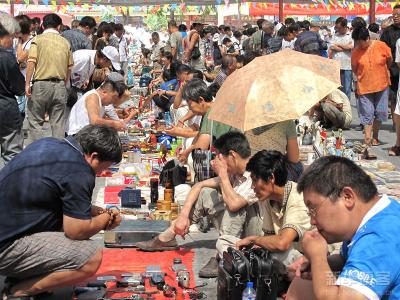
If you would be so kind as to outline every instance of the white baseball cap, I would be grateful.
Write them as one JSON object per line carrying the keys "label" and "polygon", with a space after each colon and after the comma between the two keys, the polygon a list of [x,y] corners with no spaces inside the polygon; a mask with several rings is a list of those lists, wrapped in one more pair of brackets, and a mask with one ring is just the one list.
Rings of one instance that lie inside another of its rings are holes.
{"label": "white baseball cap", "polygon": [[115,47],[111,46],[106,46],[101,50],[104,55],[110,60],[115,70],[119,71],[121,70],[120,57],[118,50]]}

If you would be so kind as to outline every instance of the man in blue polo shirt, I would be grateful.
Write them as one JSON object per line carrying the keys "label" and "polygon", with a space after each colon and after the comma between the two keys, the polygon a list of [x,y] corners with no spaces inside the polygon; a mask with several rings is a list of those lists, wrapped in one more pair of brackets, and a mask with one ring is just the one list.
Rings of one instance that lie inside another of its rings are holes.
{"label": "man in blue polo shirt", "polygon": [[[299,192],[303,192],[305,203],[309,210],[312,225],[316,227],[318,231],[312,231],[305,234],[302,243],[305,257],[293,265],[297,275],[303,277],[294,279],[288,293],[287,300],[300,299],[348,300],[377,299],[386,299],[391,300],[400,299],[400,204],[385,195],[379,196],[375,185],[369,176],[358,166],[353,162],[344,158],[331,156],[319,159],[304,173],[298,185]],[[341,253],[327,257],[327,243],[343,242]]]}
{"label": "man in blue polo shirt", "polygon": [[4,292],[6,297],[13,296],[17,297],[35,295],[55,288],[73,284],[93,275],[100,266],[102,256],[101,251],[95,241],[88,239],[106,227],[113,228],[119,225],[121,219],[118,212],[91,207],[91,198],[95,183],[95,174],[109,167],[112,163],[121,161],[122,149],[118,134],[115,130],[107,127],[89,125],[72,137],[61,140],[50,138],[41,139],[31,144],[11,161],[0,173],[0,275],[8,277],[8,286]]}

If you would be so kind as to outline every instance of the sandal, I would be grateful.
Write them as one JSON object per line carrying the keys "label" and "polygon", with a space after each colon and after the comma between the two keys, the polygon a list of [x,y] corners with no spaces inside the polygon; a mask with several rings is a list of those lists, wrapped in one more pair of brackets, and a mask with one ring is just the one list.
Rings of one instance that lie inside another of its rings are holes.
{"label": "sandal", "polygon": [[396,146],[396,145],[392,147],[391,147],[388,152],[388,155],[391,156],[400,156],[400,146]]}
{"label": "sandal", "polygon": [[2,299],[5,300],[35,300],[33,296],[15,296],[11,295],[11,289],[13,285],[13,281],[7,278],[5,282],[4,289],[3,287],[2,294]]}
{"label": "sandal", "polygon": [[381,142],[377,139],[373,139],[371,145],[374,146],[380,146],[381,144]]}

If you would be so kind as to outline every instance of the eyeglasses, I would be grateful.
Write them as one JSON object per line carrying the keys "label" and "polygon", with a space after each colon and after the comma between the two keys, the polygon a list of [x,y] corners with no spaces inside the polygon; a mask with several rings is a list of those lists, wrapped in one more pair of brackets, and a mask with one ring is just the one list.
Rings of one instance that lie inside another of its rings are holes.
{"label": "eyeglasses", "polygon": [[328,198],[325,198],[325,199],[321,201],[318,205],[318,206],[312,208],[308,208],[307,215],[311,218],[315,218],[318,212],[318,211],[326,200]]}

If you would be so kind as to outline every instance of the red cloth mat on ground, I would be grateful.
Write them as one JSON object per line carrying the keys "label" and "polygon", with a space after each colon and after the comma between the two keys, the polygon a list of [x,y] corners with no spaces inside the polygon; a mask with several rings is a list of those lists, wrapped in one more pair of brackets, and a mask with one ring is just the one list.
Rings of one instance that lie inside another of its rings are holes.
{"label": "red cloth mat on ground", "polygon": [[[141,273],[145,272],[146,267],[150,265],[158,265],[161,267],[161,271],[166,273],[165,280],[166,284],[175,287],[181,291],[176,280],[176,275],[172,268],[174,258],[181,258],[182,262],[190,273],[190,287],[194,287],[196,285],[192,268],[194,256],[194,252],[190,249],[181,249],[177,251],[153,252],[143,252],[136,249],[104,249],[102,263],[96,275],[88,281],[96,280],[96,277],[110,275],[116,276],[118,280],[121,279],[121,273],[132,272],[136,272]],[[131,295],[131,293],[108,293],[106,298],[112,298],[125,297]],[[147,291],[157,290],[156,287],[150,286],[148,280],[146,280],[145,285]],[[165,299],[161,291],[160,293],[153,296],[156,299]],[[108,289],[115,289],[115,283],[108,284]],[[185,299],[190,299],[187,295]]]}

